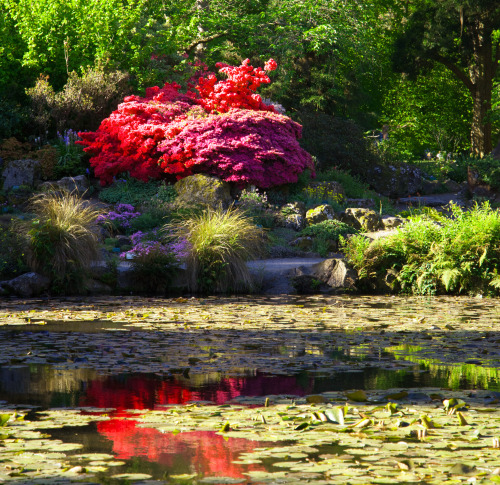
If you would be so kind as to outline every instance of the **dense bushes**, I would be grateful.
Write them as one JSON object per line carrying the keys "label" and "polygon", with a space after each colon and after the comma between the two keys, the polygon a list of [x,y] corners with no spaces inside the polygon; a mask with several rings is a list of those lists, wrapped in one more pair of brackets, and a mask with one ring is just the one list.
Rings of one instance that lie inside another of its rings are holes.
{"label": "dense bushes", "polygon": [[402,292],[418,294],[455,293],[464,293],[497,294],[500,287],[500,278],[498,274],[500,266],[500,214],[486,203],[466,212],[456,206],[451,206],[452,218],[447,218],[436,213],[414,216],[393,236],[370,243],[361,236],[351,237],[345,244],[345,251],[350,263],[358,270],[361,285],[369,288],[385,278],[389,270],[397,274],[397,285]]}
{"label": "dense bushes", "polygon": [[[182,95],[179,84],[174,83],[147,89],[145,97],[130,96],[104,121],[96,132],[80,134],[86,151],[94,156],[91,160],[96,175],[104,185],[112,182],[114,177],[125,172],[142,181],[167,177],[179,179],[194,173],[207,173],[241,185],[250,184],[267,187],[296,181],[298,175],[307,168],[313,170],[312,158],[296,143],[301,133],[301,126],[286,117],[275,113],[272,105],[266,105],[255,91],[261,84],[270,81],[261,68],[254,69],[246,59],[239,67],[219,65],[221,71],[229,78],[218,82],[213,74],[199,80],[197,96],[192,90]],[[276,67],[271,59],[265,66],[270,70]]]}

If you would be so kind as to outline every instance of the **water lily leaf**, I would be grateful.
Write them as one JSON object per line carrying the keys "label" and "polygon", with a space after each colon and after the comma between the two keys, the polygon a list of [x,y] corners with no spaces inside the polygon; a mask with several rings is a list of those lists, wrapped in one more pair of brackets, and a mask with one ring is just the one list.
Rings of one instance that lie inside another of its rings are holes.
{"label": "water lily leaf", "polygon": [[349,427],[356,428],[363,428],[369,426],[373,424],[373,422],[372,420],[368,418],[365,418],[352,425]]}
{"label": "water lily leaf", "polygon": [[450,473],[454,475],[473,476],[477,474],[477,470],[475,466],[471,466],[466,464],[458,463],[457,463],[450,469]]}
{"label": "water lily leaf", "polygon": [[200,483],[225,484],[236,484],[241,483],[245,481],[245,479],[241,478],[226,477],[222,477],[216,476],[218,477],[206,477],[198,481],[202,482]]}
{"label": "water lily leaf", "polygon": [[222,427],[220,430],[222,432],[226,432],[231,430],[231,428],[229,422],[226,422]]}
{"label": "water lily leaf", "polygon": [[345,420],[344,419],[344,408],[342,407],[335,407],[333,408],[329,408],[324,411],[324,415],[327,417],[328,421],[342,425],[344,425]]}
{"label": "water lily leaf", "polygon": [[2,427],[6,426],[12,415],[10,414],[0,414],[0,427]]}
{"label": "water lily leaf", "polygon": [[452,414],[458,410],[465,406],[466,403],[462,400],[461,399],[451,398],[452,399],[447,399],[443,401],[444,408],[447,413],[448,414]]}
{"label": "water lily leaf", "polygon": [[318,404],[325,403],[325,399],[324,396],[320,395],[310,395],[306,397],[306,402],[310,404]]}
{"label": "water lily leaf", "polygon": [[384,398],[384,399],[391,400],[401,400],[406,398],[407,396],[408,398],[408,392],[406,391],[403,391],[399,392],[386,395]]}
{"label": "water lily leaf", "polygon": [[297,427],[293,428],[297,431],[303,430],[309,426],[309,423],[305,422],[304,422],[300,424]]}
{"label": "water lily leaf", "polygon": [[364,402],[368,400],[367,396],[364,390],[357,390],[357,391],[346,393],[346,397],[351,400],[357,402]]}
{"label": "water lily leaf", "polygon": [[392,415],[398,412],[397,407],[398,409],[398,407],[397,403],[389,402],[386,406],[387,409],[390,414],[391,415]]}
{"label": "water lily leaf", "polygon": [[420,418],[421,424],[427,429],[433,429],[437,428],[437,425],[426,415],[421,415]]}
{"label": "water lily leaf", "polygon": [[464,426],[467,425],[468,425],[468,423],[463,414],[461,413],[463,412],[458,411],[457,413],[457,417],[459,421],[460,425]]}
{"label": "water lily leaf", "polygon": [[129,480],[141,480],[148,479],[152,478],[152,476],[148,474],[142,473],[125,473],[121,474],[113,475],[112,478],[122,479]]}

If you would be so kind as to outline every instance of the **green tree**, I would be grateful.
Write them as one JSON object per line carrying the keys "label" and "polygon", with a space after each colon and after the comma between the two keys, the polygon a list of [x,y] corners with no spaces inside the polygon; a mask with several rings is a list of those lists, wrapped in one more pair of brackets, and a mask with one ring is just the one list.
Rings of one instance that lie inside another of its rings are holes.
{"label": "green tree", "polygon": [[395,68],[401,72],[406,72],[412,75],[428,70],[436,63],[442,64],[460,80],[470,93],[472,100],[472,114],[470,134],[471,148],[474,153],[481,156],[492,151],[492,126],[488,115],[492,106],[492,94],[495,79],[498,75],[498,66],[500,58],[500,3],[496,0],[418,0],[415,4],[410,5],[412,9],[405,30],[397,39],[393,59]]}

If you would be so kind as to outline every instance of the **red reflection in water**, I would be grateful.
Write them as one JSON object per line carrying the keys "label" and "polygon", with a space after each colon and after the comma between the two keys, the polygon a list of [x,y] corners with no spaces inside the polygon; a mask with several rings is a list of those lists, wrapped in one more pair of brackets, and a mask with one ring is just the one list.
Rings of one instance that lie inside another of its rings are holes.
{"label": "red reflection in water", "polygon": [[217,381],[198,388],[190,388],[190,381],[180,381],[175,379],[166,381],[149,376],[108,377],[102,380],[94,380],[89,383],[85,394],[80,401],[81,406],[112,407],[120,410],[127,409],[153,409],[158,406],[177,404],[183,404],[189,401],[204,400],[222,404],[238,396],[263,396],[271,394],[280,394],[303,395],[310,393],[312,389],[312,383],[309,379],[304,387],[299,384],[296,377],[285,376],[271,377],[259,375],[251,377],[245,377],[223,378]]}
{"label": "red reflection in water", "polygon": [[97,428],[102,435],[113,441],[113,451],[117,459],[129,459],[137,456],[169,468],[171,474],[194,473],[205,476],[226,476],[236,478],[246,477],[243,472],[251,470],[264,470],[261,465],[240,465],[232,463],[240,453],[253,451],[256,447],[263,446],[263,443],[237,438],[227,438],[209,431],[188,432],[175,435],[162,433],[153,428],[136,428],[136,421],[119,419],[114,419],[98,423]]}

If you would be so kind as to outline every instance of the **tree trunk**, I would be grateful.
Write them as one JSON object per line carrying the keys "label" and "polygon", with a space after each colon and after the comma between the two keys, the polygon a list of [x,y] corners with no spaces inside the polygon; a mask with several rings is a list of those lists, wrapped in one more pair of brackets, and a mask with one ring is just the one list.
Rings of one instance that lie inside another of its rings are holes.
{"label": "tree trunk", "polygon": [[470,66],[469,71],[472,87],[471,92],[473,100],[473,115],[471,127],[471,148],[474,155],[482,157],[492,151],[492,130],[491,123],[485,122],[485,118],[488,112],[491,108],[491,102],[493,86],[494,69],[495,63],[493,59],[492,38],[492,34],[491,29],[488,29],[482,19],[478,18],[474,23],[473,28],[473,62]]}

